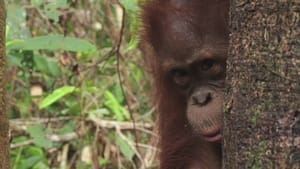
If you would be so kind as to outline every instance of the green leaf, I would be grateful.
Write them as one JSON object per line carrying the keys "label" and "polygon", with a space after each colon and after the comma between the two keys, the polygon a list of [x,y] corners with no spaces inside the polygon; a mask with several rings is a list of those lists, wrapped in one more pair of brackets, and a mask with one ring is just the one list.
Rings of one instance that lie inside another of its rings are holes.
{"label": "green leaf", "polygon": [[115,116],[118,121],[123,121],[130,118],[130,116],[128,112],[125,108],[121,106],[117,99],[110,91],[106,90],[104,93],[104,95],[106,99],[105,103],[104,104],[105,106],[109,108],[112,113],[114,113]]}
{"label": "green leaf", "polygon": [[120,2],[124,7],[125,9],[130,11],[135,12],[139,10],[139,7],[136,0],[120,0]]}
{"label": "green leaf", "polygon": [[106,165],[106,163],[107,165],[109,161],[102,157],[99,157],[98,160],[99,164],[102,166]]}
{"label": "green leaf", "polygon": [[[32,169],[50,169],[48,165],[46,165],[43,161],[39,161],[37,164],[36,163]],[[45,159],[45,161],[46,161],[46,160]]]}
{"label": "green leaf", "polygon": [[33,141],[35,144],[35,145],[46,148],[51,148],[53,145],[52,141],[45,137],[35,137],[33,140]]}
{"label": "green leaf", "polygon": [[21,61],[22,63],[22,58],[24,58],[19,55],[9,54],[8,54],[7,58],[7,62],[9,66],[17,65],[17,66],[21,67],[22,66]]}
{"label": "green leaf", "polygon": [[110,112],[113,112],[115,116],[118,121],[123,121],[124,119],[124,118],[121,112],[120,111],[120,105],[115,97],[111,92],[107,90],[108,91],[105,91],[104,95],[107,100],[106,101],[104,104],[112,111]]}
{"label": "green leaf", "polygon": [[43,72],[47,72],[48,73],[50,72],[48,67],[47,64],[48,61],[45,59],[47,58],[40,55],[34,55],[34,61],[36,68]]}
{"label": "green leaf", "polygon": [[6,30],[5,34],[5,37],[6,41],[7,41],[9,33],[10,33],[10,28],[7,24],[5,30]]}
{"label": "green leaf", "polygon": [[139,40],[137,36],[133,36],[130,40],[128,44],[128,46],[125,50],[125,54],[126,53],[131,50],[136,48],[139,42]]}
{"label": "green leaf", "polygon": [[37,68],[39,70],[43,72],[48,73],[56,77],[60,76],[61,75],[60,68],[58,62],[57,62],[52,59],[48,57],[37,54],[35,54],[34,57],[34,61]]}
{"label": "green leaf", "polygon": [[60,8],[67,8],[68,7],[68,3],[67,0],[57,0],[56,3],[57,3],[57,7]]}
{"label": "green leaf", "polygon": [[88,112],[88,117],[91,118],[96,118],[100,119],[104,117],[102,116],[109,115],[109,111],[105,108],[99,108],[101,109],[92,110]]}
{"label": "green leaf", "polygon": [[26,16],[28,16],[26,11],[24,7],[17,3],[7,3],[7,13],[6,22],[8,27],[10,28],[6,38],[9,40],[7,41],[14,39],[21,39],[26,38],[31,36],[31,32],[27,26],[25,26],[27,22]]}
{"label": "green leaf", "polygon": [[33,6],[38,7],[39,7],[43,4],[43,0],[31,0],[30,2]]}
{"label": "green leaf", "polygon": [[47,8],[46,7],[45,14],[48,18],[53,20],[55,23],[58,22],[59,17],[59,13],[58,12],[55,8],[49,8],[51,7]]}
{"label": "green leaf", "polygon": [[33,137],[35,137],[44,136],[43,125],[39,124],[35,125],[33,125],[28,127],[27,130],[28,133]]}
{"label": "green leaf", "polygon": [[24,40],[20,39],[13,39],[15,40],[8,41],[6,42],[6,46],[9,50],[11,48],[8,48],[12,45],[24,42]]}
{"label": "green leaf", "polygon": [[53,51],[58,50],[62,50],[74,52],[79,52],[88,53],[90,54],[96,52],[96,47],[90,43],[84,40],[72,37],[65,37],[62,35],[47,35],[45,36],[40,36],[27,39],[26,39],[22,42],[11,44],[10,49],[23,50],[48,50]]}
{"label": "green leaf", "polygon": [[54,61],[49,61],[49,58],[47,63],[47,65],[49,69],[51,74],[54,76],[59,77],[61,74],[60,68],[58,62]]}
{"label": "green leaf", "polygon": [[68,121],[70,122],[66,122],[63,127],[58,130],[57,133],[60,134],[64,134],[74,132],[72,131],[76,130],[76,128],[75,121]]}
{"label": "green leaf", "polygon": [[33,139],[33,142],[37,145],[41,147],[48,148],[52,147],[53,145],[52,146],[52,141],[46,138],[45,132],[44,130],[44,126],[40,124],[36,124],[38,125],[29,126],[27,130],[27,131]]}
{"label": "green leaf", "polygon": [[54,0],[56,1],[51,1],[45,5],[45,9],[44,11],[46,16],[50,19],[54,20],[54,22],[57,22],[59,18],[60,12],[56,9],[60,8],[64,8],[67,7],[67,3],[66,0]]}
{"label": "green leaf", "polygon": [[39,107],[41,109],[42,109],[49,106],[50,105],[66,95],[71,93],[75,91],[76,87],[72,86],[64,86],[55,90],[49,95],[40,102]]}
{"label": "green leaf", "polygon": [[27,148],[26,149],[26,153],[30,156],[45,156],[43,149],[40,147],[35,146],[31,146]]}
{"label": "green leaf", "polygon": [[20,166],[20,169],[30,169],[41,160],[42,160],[42,158],[38,156],[32,156],[34,157],[30,157],[26,159],[27,158],[24,158],[19,166]]}
{"label": "green leaf", "polygon": [[113,85],[109,90],[110,92],[111,90],[111,92],[117,100],[119,104],[120,103],[124,102],[125,99],[123,94],[122,89],[119,85]]}
{"label": "green leaf", "polygon": [[117,144],[120,149],[122,153],[127,159],[131,161],[135,153],[134,152],[130,146],[127,141],[120,137],[117,137]]}

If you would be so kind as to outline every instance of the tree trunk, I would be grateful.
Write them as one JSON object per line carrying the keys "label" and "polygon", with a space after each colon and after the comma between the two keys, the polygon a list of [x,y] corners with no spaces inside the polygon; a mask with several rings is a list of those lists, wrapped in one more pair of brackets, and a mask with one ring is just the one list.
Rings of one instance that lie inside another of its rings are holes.
{"label": "tree trunk", "polygon": [[9,163],[10,165],[9,156],[9,145],[8,130],[9,126],[8,119],[6,112],[5,95],[5,66],[5,18],[6,20],[5,9],[4,0],[0,0],[0,169],[9,169]]}
{"label": "tree trunk", "polygon": [[224,148],[223,169],[300,169],[300,0],[231,0],[231,21],[230,25],[231,33],[228,64],[227,81],[229,83],[224,116]]}

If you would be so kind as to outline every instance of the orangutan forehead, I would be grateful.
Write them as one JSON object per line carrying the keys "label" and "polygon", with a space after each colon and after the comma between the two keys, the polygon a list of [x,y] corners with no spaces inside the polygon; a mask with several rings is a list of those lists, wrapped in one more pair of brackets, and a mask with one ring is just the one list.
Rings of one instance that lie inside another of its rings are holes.
{"label": "orangutan forehead", "polygon": [[214,43],[216,44],[206,45],[202,46],[201,48],[197,48],[191,52],[185,55],[170,55],[166,54],[164,57],[160,57],[161,62],[161,65],[165,71],[167,71],[174,67],[186,67],[196,62],[207,59],[212,59],[217,60],[222,62],[226,60],[227,56],[227,50],[228,44],[226,43]]}
{"label": "orangutan forehead", "polygon": [[185,55],[191,55],[191,52],[196,49],[199,50],[203,48],[203,46],[212,44],[216,45],[223,44],[228,42],[228,33],[224,29],[225,25],[221,25],[212,21],[208,21],[203,25],[195,23],[195,20],[206,20],[208,19],[203,17],[195,19],[193,15],[184,16],[178,15],[174,15],[166,17],[165,23],[163,24],[159,34],[159,35],[155,41],[159,43],[154,46],[157,52],[164,57],[169,54],[173,57]]}

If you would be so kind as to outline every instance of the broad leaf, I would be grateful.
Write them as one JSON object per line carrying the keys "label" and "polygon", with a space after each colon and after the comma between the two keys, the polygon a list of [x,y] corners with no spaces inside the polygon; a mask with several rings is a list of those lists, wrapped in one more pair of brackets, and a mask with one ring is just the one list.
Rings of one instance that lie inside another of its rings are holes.
{"label": "broad leaf", "polygon": [[53,51],[58,50],[62,50],[74,52],[93,53],[96,51],[96,47],[90,43],[84,40],[78,38],[70,37],[65,37],[62,35],[48,35],[44,36],[39,36],[27,39],[21,42],[17,43],[11,44],[10,49],[25,50],[48,50]]}
{"label": "broad leaf", "polygon": [[43,99],[39,105],[39,108],[42,109],[49,106],[50,105],[57,101],[61,98],[68,94],[69,94],[75,91],[76,87],[72,86],[66,86],[59,88],[55,90],[49,95],[44,99]]}

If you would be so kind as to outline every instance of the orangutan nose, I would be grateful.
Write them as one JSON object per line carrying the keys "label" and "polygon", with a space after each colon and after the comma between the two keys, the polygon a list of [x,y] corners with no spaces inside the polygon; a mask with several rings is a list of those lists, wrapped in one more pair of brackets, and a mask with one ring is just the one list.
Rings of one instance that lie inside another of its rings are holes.
{"label": "orangutan nose", "polygon": [[200,89],[199,91],[195,92],[192,96],[192,100],[194,105],[198,105],[202,106],[208,104],[212,99],[212,95],[213,91],[209,89],[202,89],[202,90]]}

